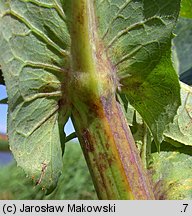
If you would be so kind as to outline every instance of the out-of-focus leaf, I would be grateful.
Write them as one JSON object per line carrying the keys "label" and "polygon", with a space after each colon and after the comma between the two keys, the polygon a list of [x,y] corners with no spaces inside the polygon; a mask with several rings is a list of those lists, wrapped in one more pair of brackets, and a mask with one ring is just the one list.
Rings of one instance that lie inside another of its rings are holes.
{"label": "out-of-focus leaf", "polygon": [[127,95],[128,100],[131,104],[141,115],[153,134],[155,140],[158,145],[161,142],[164,129],[167,124],[172,121],[177,109],[180,104],[179,89],[179,84],[177,75],[172,65],[171,58],[171,47],[172,31],[175,26],[180,7],[180,1],[170,0],[171,1],[164,0],[156,1],[155,5],[153,0],[138,1],[124,0],[125,1],[113,0],[111,1],[96,1],[96,13],[98,17],[98,28],[101,36],[104,41],[108,55],[117,70],[121,85],[122,92]]}
{"label": "out-of-focus leaf", "polygon": [[7,104],[8,102],[8,98],[3,98],[5,99],[0,100],[0,104]]}
{"label": "out-of-focus leaf", "polygon": [[176,48],[173,42],[172,45],[172,60],[174,68],[177,73],[178,75],[179,73],[179,61],[177,53]]}
{"label": "out-of-focus leaf", "polygon": [[3,77],[2,70],[0,68],[0,84],[5,85],[4,78]]}
{"label": "out-of-focus leaf", "polygon": [[192,19],[189,19],[179,18],[178,22],[176,26],[175,32],[176,36],[174,39],[174,45],[176,48],[177,55],[179,62],[179,73],[180,75],[185,72],[191,68],[192,68],[192,27]]}
{"label": "out-of-focus leaf", "polygon": [[181,144],[188,145],[192,146],[192,87],[189,86],[181,82],[180,81],[181,89],[181,97],[182,103],[177,112],[177,114],[174,118],[174,119],[173,123],[170,123],[164,133],[165,138],[167,138],[173,141],[173,142],[177,142]]}
{"label": "out-of-focus leaf", "polygon": [[[163,143],[162,145],[162,147],[166,145],[163,151],[159,153],[153,153],[151,156],[151,161],[150,170],[154,184],[154,189],[157,199],[181,200],[185,199],[192,200],[192,174],[191,170],[192,166],[192,159],[191,154],[187,154],[192,152],[192,148],[186,146],[178,150],[173,148],[171,149],[169,144]],[[167,150],[165,149],[169,146]]]}
{"label": "out-of-focus leaf", "polygon": [[192,18],[192,0],[182,0],[181,3],[181,7],[180,16],[183,17],[188,18]]}
{"label": "out-of-focus leaf", "polygon": [[60,137],[60,131],[63,131],[63,127],[68,117],[67,107],[65,100],[64,84],[65,80],[64,76],[66,68],[68,67],[68,51],[70,43],[70,39],[65,22],[65,15],[63,11],[59,0],[16,0],[12,1],[0,0],[0,63],[5,80],[8,97],[9,106],[8,115],[8,131],[10,147],[19,166],[21,166],[29,177],[46,189],[50,189],[56,186],[57,182],[62,170],[62,155]]}
{"label": "out-of-focus leaf", "polygon": [[139,124],[143,124],[143,120],[141,116],[140,115],[128,101],[127,96],[124,94],[118,94],[117,96],[120,103],[124,109],[123,109],[127,120],[129,125],[130,126],[132,126],[136,124],[134,123]]}
{"label": "out-of-focus leaf", "polygon": [[192,68],[190,68],[190,69],[186,71],[180,75],[180,81],[181,81],[189,85],[192,85]]}

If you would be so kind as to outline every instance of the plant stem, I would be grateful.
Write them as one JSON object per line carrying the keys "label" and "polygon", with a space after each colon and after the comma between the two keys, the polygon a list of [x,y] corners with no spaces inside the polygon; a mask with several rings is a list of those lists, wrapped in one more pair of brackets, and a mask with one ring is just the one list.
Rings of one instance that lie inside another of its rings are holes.
{"label": "plant stem", "polygon": [[72,120],[91,174],[99,199],[154,199],[154,197],[150,184],[144,169],[131,133],[120,106],[116,100],[115,95],[117,84],[117,79],[105,52],[104,47],[97,35],[93,5],[93,0],[70,0],[71,8],[70,28],[71,38],[71,51],[72,55],[71,62],[71,72],[69,75],[70,81],[68,85],[72,107]]}
{"label": "plant stem", "polygon": [[87,113],[87,119],[84,118],[84,113],[76,109],[73,110],[73,121],[89,168],[92,175],[98,196],[101,199],[153,199],[153,194],[144,169],[138,154],[135,144],[128,126],[126,122],[120,106],[115,100],[115,98],[108,100],[101,98],[101,100],[98,104],[94,104],[95,112],[94,111]]}

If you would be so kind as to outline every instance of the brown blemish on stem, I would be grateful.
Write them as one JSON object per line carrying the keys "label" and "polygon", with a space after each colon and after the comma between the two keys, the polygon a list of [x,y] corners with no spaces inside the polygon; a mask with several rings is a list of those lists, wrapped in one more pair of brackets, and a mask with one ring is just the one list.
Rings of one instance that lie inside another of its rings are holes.
{"label": "brown blemish on stem", "polygon": [[112,100],[104,97],[101,97],[102,106],[103,106],[105,112],[105,116],[108,120],[112,134],[113,134],[114,141],[116,142],[116,148],[119,153],[119,154],[123,169],[129,181],[130,186],[133,192],[134,191],[134,195],[136,199],[142,199],[142,197],[146,197],[147,199],[151,199],[152,195],[149,188],[149,191],[148,188],[150,185],[147,179],[145,172],[143,172],[143,167],[136,148],[134,141],[128,128],[128,126],[123,118],[123,114],[117,102],[113,99]]}
{"label": "brown blemish on stem", "polygon": [[80,3],[83,4],[81,6],[81,10],[77,15],[76,20],[77,20],[79,24],[83,26],[85,21],[84,15],[85,13],[85,7],[84,2]]}
{"label": "brown blemish on stem", "polygon": [[95,149],[93,144],[91,135],[90,134],[88,129],[84,129],[82,135],[85,145],[85,149],[89,152],[93,152]]}
{"label": "brown blemish on stem", "polygon": [[100,118],[104,118],[104,113],[101,109],[99,102],[100,101],[95,100],[93,101],[91,100],[88,102],[89,106],[89,112],[93,114],[95,115],[93,116]]}

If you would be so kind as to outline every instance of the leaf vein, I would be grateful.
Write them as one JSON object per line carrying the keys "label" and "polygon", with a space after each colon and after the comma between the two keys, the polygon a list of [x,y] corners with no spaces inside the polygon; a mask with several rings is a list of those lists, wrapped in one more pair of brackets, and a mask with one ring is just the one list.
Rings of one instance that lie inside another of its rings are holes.
{"label": "leaf vein", "polygon": [[12,10],[8,11],[7,11],[2,15],[4,16],[11,15],[18,19],[22,22],[29,28],[31,29],[31,31],[38,35],[45,43],[50,45],[50,46],[54,48],[60,53],[64,56],[69,56],[69,53],[65,50],[62,49],[56,44],[48,37],[42,32],[36,28],[31,24],[30,23],[28,20],[18,14]]}

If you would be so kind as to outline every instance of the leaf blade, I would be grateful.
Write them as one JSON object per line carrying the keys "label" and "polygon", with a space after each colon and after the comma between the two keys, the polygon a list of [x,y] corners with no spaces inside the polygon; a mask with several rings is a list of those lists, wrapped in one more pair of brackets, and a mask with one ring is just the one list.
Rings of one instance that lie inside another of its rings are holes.
{"label": "leaf blade", "polygon": [[187,146],[177,149],[172,147],[166,148],[171,145],[164,143],[162,145],[164,150],[159,153],[156,152],[152,153],[151,157],[150,172],[152,173],[152,177],[154,184],[154,189],[157,199],[170,200],[178,200],[191,199],[192,195],[191,190],[192,187],[191,182],[192,178],[191,173],[191,159],[192,161],[191,152],[191,147]]}
{"label": "leaf blade", "polygon": [[180,105],[179,82],[171,61],[171,46],[172,32],[176,22],[179,13],[180,1],[167,1],[163,0],[155,2],[148,0],[135,2],[130,0],[124,1],[116,1],[114,0],[109,2],[105,1],[97,1],[97,5],[96,10],[99,22],[98,26],[106,47],[108,55],[116,69],[120,81],[121,93],[126,94],[132,106],[138,111],[145,121],[153,134],[155,140],[158,145],[163,139],[163,132],[167,124],[172,121],[177,109]]}
{"label": "leaf blade", "polygon": [[181,82],[180,81],[181,89],[181,97],[182,103],[177,112],[177,114],[174,118],[174,121],[168,125],[164,133],[165,138],[168,138],[181,144],[186,145],[192,146],[192,138],[191,134],[192,124],[191,125],[192,113],[192,89],[191,87]]}
{"label": "leaf blade", "polygon": [[[68,66],[68,58],[67,53],[69,38],[66,25],[60,13],[62,13],[59,1],[45,3],[45,1],[19,0],[8,2],[4,0],[0,2],[0,28],[4,30],[0,34],[0,42],[1,46],[0,55],[0,60],[8,94],[9,111],[8,118],[8,131],[10,147],[18,164],[25,170],[26,174],[42,187],[49,190],[55,187],[62,170],[62,156],[60,136],[60,123],[65,124],[68,117],[68,108],[63,93],[64,87],[62,86],[65,81],[64,77],[65,71]],[[57,28],[59,24],[62,28]]]}

